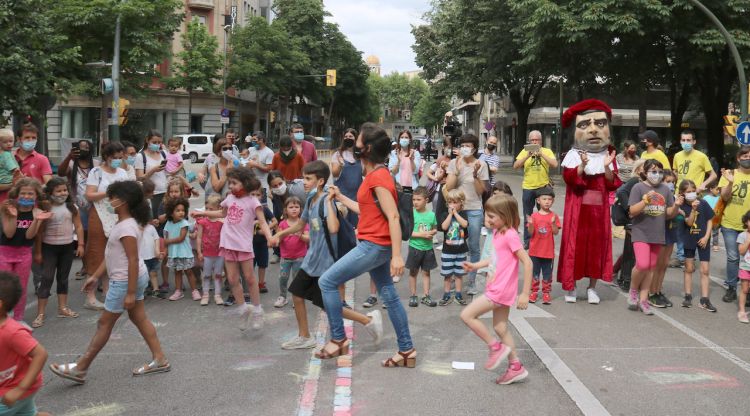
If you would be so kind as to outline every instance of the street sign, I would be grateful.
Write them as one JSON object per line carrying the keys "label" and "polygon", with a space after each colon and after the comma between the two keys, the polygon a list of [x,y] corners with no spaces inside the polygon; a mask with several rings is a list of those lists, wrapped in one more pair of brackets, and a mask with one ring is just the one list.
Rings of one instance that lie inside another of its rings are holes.
{"label": "street sign", "polygon": [[237,19],[237,6],[231,6],[230,12],[231,20],[231,25],[232,29],[234,29]]}
{"label": "street sign", "polygon": [[740,144],[745,145],[750,144],[750,122],[745,121],[741,123],[737,126],[736,133],[736,137]]}
{"label": "street sign", "polygon": [[220,123],[223,124],[229,124],[230,120],[229,121],[229,117],[225,117],[223,115],[220,120]]}
{"label": "street sign", "polygon": [[222,117],[229,117],[230,115],[230,110],[229,110],[225,108],[221,110],[220,115]]}

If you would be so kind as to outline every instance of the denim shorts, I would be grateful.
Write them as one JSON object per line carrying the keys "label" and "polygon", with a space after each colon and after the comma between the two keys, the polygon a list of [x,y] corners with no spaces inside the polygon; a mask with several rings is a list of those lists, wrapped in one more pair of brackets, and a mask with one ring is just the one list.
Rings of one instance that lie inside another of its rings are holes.
{"label": "denim shorts", "polygon": [[18,401],[10,408],[0,402],[0,415],[5,416],[33,416],[37,415],[37,409],[34,402],[35,394],[29,396],[24,399]]}
{"label": "denim shorts", "polygon": [[[109,289],[106,296],[104,304],[105,310],[112,313],[124,313],[124,301],[128,288],[128,281],[110,280],[109,285]],[[150,281],[147,273],[138,277],[137,288],[135,294],[135,300],[139,301],[144,299],[144,291]]]}
{"label": "denim shorts", "polygon": [[160,263],[161,263],[159,259],[157,258],[153,258],[149,259],[145,259],[144,262],[149,273],[154,272],[159,270]]}

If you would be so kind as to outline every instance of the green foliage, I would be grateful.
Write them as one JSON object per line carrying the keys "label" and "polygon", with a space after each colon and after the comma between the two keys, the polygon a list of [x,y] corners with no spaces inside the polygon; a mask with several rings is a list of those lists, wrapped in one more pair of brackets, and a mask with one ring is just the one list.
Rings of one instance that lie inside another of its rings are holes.
{"label": "green foliage", "polygon": [[218,43],[216,37],[209,34],[207,28],[197,20],[193,20],[187,24],[187,30],[183,33],[181,42],[183,50],[176,55],[177,59],[173,66],[175,75],[166,81],[171,88],[182,88],[191,93],[198,89],[208,92],[217,92],[217,81],[221,79],[220,71],[223,67],[222,58],[218,51]]}
{"label": "green foliage", "polygon": [[[381,117],[385,108],[396,110],[400,109],[405,110],[413,110],[423,96],[427,95],[429,89],[427,83],[419,77],[415,77],[410,79],[405,75],[394,72],[382,77],[376,74],[371,74],[370,79],[371,88],[378,98],[379,109],[378,113]],[[392,112],[388,119],[392,121],[398,118]]]}
{"label": "green foliage", "polygon": [[412,117],[411,122],[417,125],[425,127],[430,135],[436,126],[442,125],[444,118],[444,114],[451,109],[449,100],[445,97],[438,97],[429,92],[423,95],[417,103],[412,112]]}

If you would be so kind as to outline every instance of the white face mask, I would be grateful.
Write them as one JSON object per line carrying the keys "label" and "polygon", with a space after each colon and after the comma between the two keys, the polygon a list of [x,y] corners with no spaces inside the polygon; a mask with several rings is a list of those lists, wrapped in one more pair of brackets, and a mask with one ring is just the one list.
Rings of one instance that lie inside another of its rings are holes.
{"label": "white face mask", "polygon": [[284,183],[283,183],[278,187],[276,188],[272,188],[271,191],[273,194],[279,196],[284,195],[287,191],[287,185]]}
{"label": "white face mask", "polygon": [[697,192],[688,192],[684,194],[686,200],[690,202],[695,201],[697,198]]}
{"label": "white face mask", "polygon": [[233,152],[230,150],[225,150],[223,151],[222,152],[222,157],[227,160],[230,161],[234,160],[233,159]]}
{"label": "white face mask", "polygon": [[465,147],[461,147],[460,150],[461,155],[464,157],[468,157],[472,155],[474,153],[472,148]]}
{"label": "white face mask", "polygon": [[647,175],[647,180],[653,185],[657,185],[662,182],[663,174],[658,173],[654,172],[648,172]]}
{"label": "white face mask", "polygon": [[291,152],[291,150],[286,150],[288,151],[282,151],[282,153],[286,156],[288,156]]}

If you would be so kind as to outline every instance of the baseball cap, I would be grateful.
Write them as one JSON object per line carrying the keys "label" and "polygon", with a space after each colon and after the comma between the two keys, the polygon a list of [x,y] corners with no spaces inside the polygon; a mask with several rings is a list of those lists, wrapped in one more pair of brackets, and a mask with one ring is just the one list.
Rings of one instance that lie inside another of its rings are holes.
{"label": "baseball cap", "polygon": [[638,137],[643,140],[646,140],[652,142],[657,142],[659,141],[659,137],[657,133],[655,131],[651,130],[647,130],[642,133],[639,134]]}

